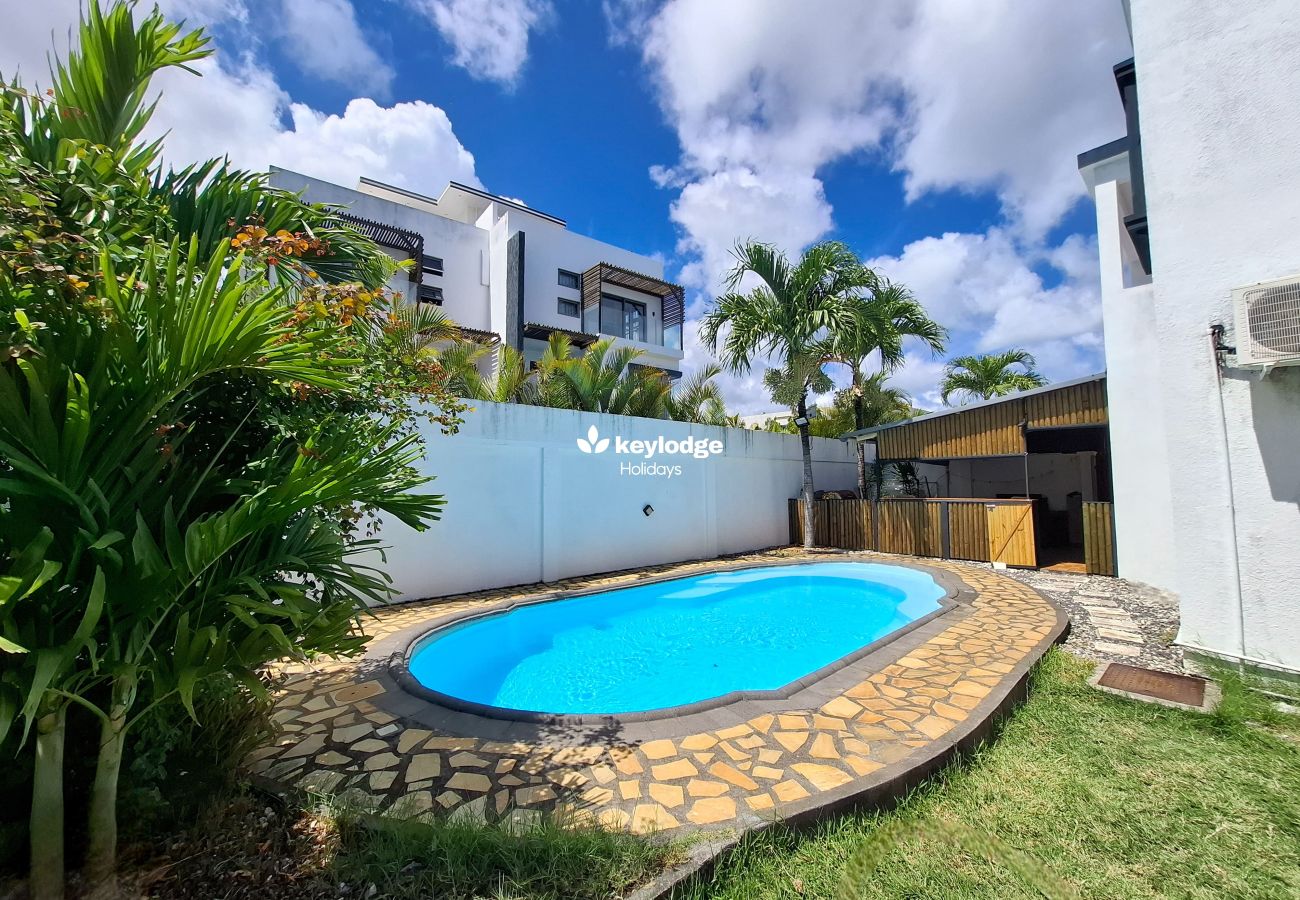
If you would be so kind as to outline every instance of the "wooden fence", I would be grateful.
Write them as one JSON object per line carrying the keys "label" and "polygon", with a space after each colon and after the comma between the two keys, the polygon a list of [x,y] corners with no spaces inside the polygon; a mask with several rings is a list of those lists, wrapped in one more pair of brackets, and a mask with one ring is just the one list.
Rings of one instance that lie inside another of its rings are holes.
{"label": "wooden fence", "polygon": [[[897,498],[878,501],[850,500],[814,500],[814,544],[821,546],[868,550],[909,555],[997,562],[1019,567],[1036,566],[1033,502],[1022,500],[942,499]],[[791,541],[797,545],[803,542],[802,501],[791,499],[788,507]]]}
{"label": "wooden fence", "polygon": [[1116,576],[1117,572],[1114,533],[1113,505],[1108,502],[1083,502],[1083,516],[1084,544],[1086,569],[1089,574]]}

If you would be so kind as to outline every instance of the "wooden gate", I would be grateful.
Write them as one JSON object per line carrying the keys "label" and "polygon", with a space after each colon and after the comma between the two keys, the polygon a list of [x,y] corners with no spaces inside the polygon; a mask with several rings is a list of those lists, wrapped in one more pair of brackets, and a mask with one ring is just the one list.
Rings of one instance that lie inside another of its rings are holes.
{"label": "wooden gate", "polygon": [[[814,544],[818,546],[868,550],[918,556],[1001,562],[1010,566],[1031,567],[1036,565],[1034,519],[1030,500],[925,499],[897,498],[878,501],[848,500],[814,501]],[[802,503],[791,499],[788,508],[791,542],[797,545],[803,542]]]}
{"label": "wooden gate", "polygon": [[1082,503],[1085,561],[1086,571],[1090,574],[1113,576],[1118,575],[1115,549],[1113,511],[1113,504],[1108,502],[1086,502]]}
{"label": "wooden gate", "polygon": [[1036,566],[1035,540],[1031,502],[1015,505],[985,503],[987,522],[988,560],[995,563],[1001,563],[1011,566]]}

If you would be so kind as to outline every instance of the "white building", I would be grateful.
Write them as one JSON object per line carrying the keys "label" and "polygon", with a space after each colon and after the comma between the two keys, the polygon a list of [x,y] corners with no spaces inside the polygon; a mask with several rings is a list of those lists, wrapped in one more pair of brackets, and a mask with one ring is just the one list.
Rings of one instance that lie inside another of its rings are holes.
{"label": "white building", "polygon": [[409,273],[399,273],[390,286],[420,302],[438,305],[471,336],[499,340],[522,351],[529,364],[540,357],[552,331],[568,332],[576,346],[585,347],[604,335],[643,351],[637,364],[660,368],[673,377],[680,376],[683,290],[663,280],[663,262],[568,231],[565,221],[513,201],[452,181],[436,199],[363,178],[354,190],[273,166],[271,184],[303,195],[307,200],[339,207],[349,219],[396,259],[415,261]]}
{"label": "white building", "polygon": [[[1259,295],[1268,301],[1266,320],[1234,313],[1234,290],[1300,274],[1300,5],[1291,0],[1226,4],[1214,0],[1126,1],[1134,58],[1115,69],[1128,124],[1127,137],[1080,155],[1080,170],[1096,202],[1110,408],[1118,562],[1121,575],[1177,593],[1182,625],[1177,640],[1187,650],[1293,672],[1300,671],[1300,366],[1300,324],[1300,288],[1267,286]],[[1263,323],[1269,327],[1276,368],[1251,365],[1248,339]]]}

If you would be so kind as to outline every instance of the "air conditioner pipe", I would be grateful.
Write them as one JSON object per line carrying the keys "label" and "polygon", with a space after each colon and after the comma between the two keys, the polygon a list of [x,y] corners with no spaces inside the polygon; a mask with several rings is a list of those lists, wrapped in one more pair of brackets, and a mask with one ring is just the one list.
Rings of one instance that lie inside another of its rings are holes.
{"label": "air conditioner pipe", "polygon": [[1223,387],[1224,354],[1227,350],[1222,341],[1224,330],[1222,324],[1214,323],[1209,326],[1208,336],[1215,373],[1224,470],[1226,482],[1228,505],[1228,524],[1233,587],[1238,623],[1239,668],[1244,670],[1247,658],[1244,605],[1233,475]]}

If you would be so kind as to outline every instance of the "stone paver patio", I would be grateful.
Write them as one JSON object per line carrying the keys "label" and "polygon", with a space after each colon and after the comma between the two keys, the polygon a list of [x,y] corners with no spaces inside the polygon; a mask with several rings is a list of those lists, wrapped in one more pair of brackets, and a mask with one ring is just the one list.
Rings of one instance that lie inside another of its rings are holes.
{"label": "stone paver patio", "polygon": [[[431,811],[489,821],[525,819],[546,812],[639,832],[696,828],[744,829],[778,818],[804,818],[852,803],[878,801],[911,787],[955,752],[985,736],[994,717],[1020,698],[1028,669],[1067,628],[1063,612],[1029,586],[997,572],[938,560],[911,561],[868,553],[816,553],[806,559],[911,562],[957,578],[970,589],[951,609],[785,699],[746,700],[698,713],[649,722],[564,725],[500,721],[448,710],[406,693],[390,678],[383,653],[287,670],[274,714],[282,736],[253,755],[254,770],[284,784],[347,795],[380,810],[409,815]],[[446,616],[558,589],[627,585],[652,575],[701,573],[721,565],[715,559],[390,607],[364,623],[378,646],[394,646]],[[806,558],[789,548],[730,559],[732,565]]]}

